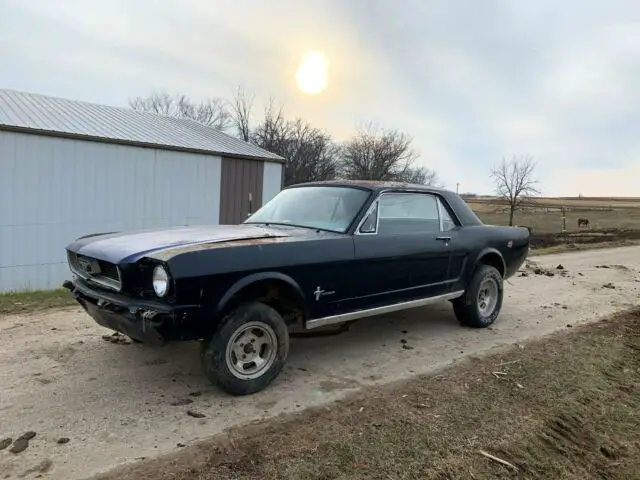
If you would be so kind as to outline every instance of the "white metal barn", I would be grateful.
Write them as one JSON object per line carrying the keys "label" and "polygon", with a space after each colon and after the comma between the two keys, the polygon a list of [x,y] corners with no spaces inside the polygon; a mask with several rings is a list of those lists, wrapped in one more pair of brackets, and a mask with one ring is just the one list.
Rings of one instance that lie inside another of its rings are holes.
{"label": "white metal barn", "polygon": [[283,158],[193,121],[139,112],[130,109],[100,105],[0,89],[0,292],[59,288],[69,274],[64,247],[72,240],[84,234],[132,229],[201,224],[238,223],[281,190],[283,175]]}

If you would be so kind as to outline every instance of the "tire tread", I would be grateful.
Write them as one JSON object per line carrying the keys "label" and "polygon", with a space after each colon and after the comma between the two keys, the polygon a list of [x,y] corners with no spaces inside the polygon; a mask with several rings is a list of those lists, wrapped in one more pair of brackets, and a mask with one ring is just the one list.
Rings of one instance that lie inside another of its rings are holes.
{"label": "tire tread", "polygon": [[[474,328],[485,328],[493,324],[500,312],[503,300],[503,282],[502,277],[497,269],[492,266],[482,264],[478,266],[472,275],[464,295],[452,302],[454,313],[458,320],[462,325]],[[489,276],[494,277],[498,284],[499,295],[498,302],[492,314],[488,317],[481,317],[478,311],[476,303],[477,299],[477,292],[483,280]]]}
{"label": "tire tread", "polygon": [[[289,337],[287,325],[282,317],[275,309],[261,302],[253,301],[241,305],[224,317],[212,335],[201,343],[200,352],[202,367],[206,376],[210,382],[225,392],[237,396],[253,394],[264,389],[280,374],[289,352]],[[245,323],[256,320],[263,322],[270,326],[275,332],[278,343],[277,357],[273,365],[261,376],[255,379],[245,380],[236,377],[231,373],[226,364],[226,346],[235,331]]]}

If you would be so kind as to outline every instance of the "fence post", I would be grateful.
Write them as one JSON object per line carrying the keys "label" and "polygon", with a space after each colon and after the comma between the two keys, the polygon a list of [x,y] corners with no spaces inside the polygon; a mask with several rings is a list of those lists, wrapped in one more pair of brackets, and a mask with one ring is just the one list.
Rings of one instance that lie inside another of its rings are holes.
{"label": "fence post", "polygon": [[566,233],[566,215],[565,208],[563,205],[562,210],[562,229],[561,233]]}

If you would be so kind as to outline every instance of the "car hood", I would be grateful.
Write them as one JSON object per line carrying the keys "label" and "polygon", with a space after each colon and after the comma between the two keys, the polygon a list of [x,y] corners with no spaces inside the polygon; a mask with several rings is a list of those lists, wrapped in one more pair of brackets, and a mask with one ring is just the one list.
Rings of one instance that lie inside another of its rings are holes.
{"label": "car hood", "polygon": [[253,239],[288,237],[294,235],[294,231],[288,231],[257,225],[250,225],[221,225],[130,231],[92,235],[79,238],[68,246],[67,250],[82,255],[113,263],[134,262],[147,255],[178,246],[225,242]]}

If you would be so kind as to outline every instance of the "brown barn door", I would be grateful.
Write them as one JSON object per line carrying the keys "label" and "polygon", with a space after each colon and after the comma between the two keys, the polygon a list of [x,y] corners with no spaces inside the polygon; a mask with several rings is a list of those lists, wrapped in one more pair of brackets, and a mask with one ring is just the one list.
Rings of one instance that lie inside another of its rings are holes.
{"label": "brown barn door", "polygon": [[220,217],[220,224],[238,224],[245,220],[249,213],[253,213],[262,206],[262,194],[264,163],[262,161],[227,158],[222,158]]}

